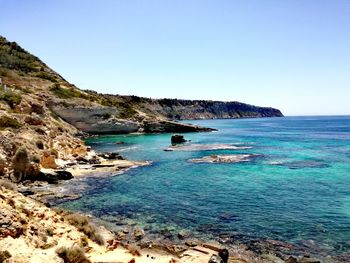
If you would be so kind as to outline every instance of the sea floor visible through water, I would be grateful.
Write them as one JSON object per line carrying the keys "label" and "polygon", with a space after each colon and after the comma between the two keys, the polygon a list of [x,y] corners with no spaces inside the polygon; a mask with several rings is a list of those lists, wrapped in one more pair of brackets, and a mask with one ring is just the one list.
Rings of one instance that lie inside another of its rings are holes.
{"label": "sea floor visible through water", "polygon": [[[97,151],[115,151],[132,160],[143,160],[152,161],[151,165],[130,170],[120,176],[101,178],[87,178],[84,182],[84,193],[81,199],[62,203],[59,205],[72,210],[91,214],[117,230],[127,226],[138,226],[144,228],[147,234],[163,236],[169,239],[178,240],[178,233],[188,233],[192,237],[207,240],[216,240],[228,244],[244,243],[261,251],[259,240],[275,247],[305,252],[315,255],[328,256],[350,255],[350,117],[297,117],[250,119],[188,121],[195,124],[218,129],[218,132],[184,134],[196,147],[188,147],[184,150],[164,151],[170,144],[170,134],[101,136],[88,139],[87,144]],[[227,163],[205,162],[193,162],[189,160],[212,156],[238,154],[251,155],[256,157],[240,162]],[[207,145],[235,146],[216,149]]]}

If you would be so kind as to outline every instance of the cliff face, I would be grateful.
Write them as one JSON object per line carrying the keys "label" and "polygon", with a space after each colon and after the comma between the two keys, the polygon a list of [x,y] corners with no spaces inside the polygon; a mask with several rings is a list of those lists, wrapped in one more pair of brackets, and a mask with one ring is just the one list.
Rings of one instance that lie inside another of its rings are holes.
{"label": "cliff face", "polygon": [[256,106],[238,102],[225,102],[217,101],[195,100],[164,99],[156,99],[142,98],[134,96],[118,96],[118,97],[139,110],[164,117],[175,120],[207,119],[247,118],[272,117],[282,117],[283,115],[280,110],[268,107],[258,107]]}

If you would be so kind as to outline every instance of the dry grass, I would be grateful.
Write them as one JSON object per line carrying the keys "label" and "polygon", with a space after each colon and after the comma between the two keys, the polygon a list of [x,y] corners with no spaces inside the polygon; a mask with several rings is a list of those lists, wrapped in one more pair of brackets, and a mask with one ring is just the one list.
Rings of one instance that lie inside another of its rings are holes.
{"label": "dry grass", "polygon": [[56,250],[57,255],[61,258],[63,259],[64,263],[87,263],[91,262],[91,261],[87,259],[84,252],[81,248],[77,246],[70,247],[72,248],[61,247]]}
{"label": "dry grass", "polygon": [[73,225],[78,228],[78,230],[82,232],[90,239],[96,243],[100,245],[104,245],[105,242],[102,236],[100,235],[99,230],[93,223],[91,223],[87,217],[82,215],[76,214],[70,214],[65,216],[65,219],[72,225]]}
{"label": "dry grass", "polygon": [[16,191],[17,188],[16,185],[7,180],[4,179],[0,179],[0,187],[3,187],[10,190]]}

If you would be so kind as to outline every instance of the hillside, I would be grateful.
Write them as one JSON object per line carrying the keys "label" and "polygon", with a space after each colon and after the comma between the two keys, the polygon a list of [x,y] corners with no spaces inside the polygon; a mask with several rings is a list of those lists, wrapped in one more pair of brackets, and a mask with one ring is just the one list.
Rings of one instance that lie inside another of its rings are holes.
{"label": "hillside", "polygon": [[153,114],[175,120],[213,119],[242,118],[278,117],[282,117],[284,115],[277,109],[266,107],[260,107],[243,103],[237,102],[207,101],[209,100],[193,100],[171,99],[153,99],[134,96],[117,96],[135,108],[147,113]]}

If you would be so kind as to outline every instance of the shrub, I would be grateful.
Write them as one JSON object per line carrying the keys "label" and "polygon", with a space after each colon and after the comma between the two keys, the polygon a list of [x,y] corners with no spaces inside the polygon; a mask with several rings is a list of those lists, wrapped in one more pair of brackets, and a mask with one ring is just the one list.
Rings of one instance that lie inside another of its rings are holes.
{"label": "shrub", "polygon": [[43,71],[41,71],[37,73],[36,72],[35,76],[43,79],[49,80],[53,82],[57,82],[56,76],[50,73]]}
{"label": "shrub", "polygon": [[3,187],[7,189],[15,191],[17,189],[15,185],[9,181],[7,180],[1,179],[0,182],[0,187]]}
{"label": "shrub", "polygon": [[63,259],[64,263],[86,263],[90,262],[86,257],[84,251],[80,248],[76,246],[70,247],[72,248],[61,247],[56,250],[57,255],[61,258]]}
{"label": "shrub", "polygon": [[11,254],[6,250],[4,251],[0,251],[0,263],[4,262],[5,261],[10,258],[11,258]]}
{"label": "shrub", "polygon": [[93,98],[93,97],[84,93],[83,93],[77,89],[73,88],[74,87],[66,88],[62,87],[57,83],[55,84],[54,84],[50,87],[50,91],[54,93],[57,97],[64,99],[75,98],[82,98],[88,100],[92,100]]}
{"label": "shrub", "polygon": [[78,230],[82,232],[90,239],[96,243],[100,245],[104,245],[104,241],[103,237],[97,232],[99,231],[97,227],[89,221],[89,219],[85,216],[77,214],[72,214],[65,216],[65,219],[71,224],[78,228]]}
{"label": "shrub", "polygon": [[19,182],[21,181],[26,177],[27,171],[29,167],[29,157],[26,148],[22,147],[20,147],[16,152],[13,158],[12,162],[13,172],[11,180],[15,182]]}
{"label": "shrub", "polygon": [[0,89],[1,93],[0,96],[0,100],[7,102],[11,109],[12,109],[21,102],[22,98],[21,95],[11,90],[5,90],[2,88]]}
{"label": "shrub", "polygon": [[5,115],[1,115],[3,116],[0,116],[0,129],[9,128],[19,129],[22,125],[18,120]]}

